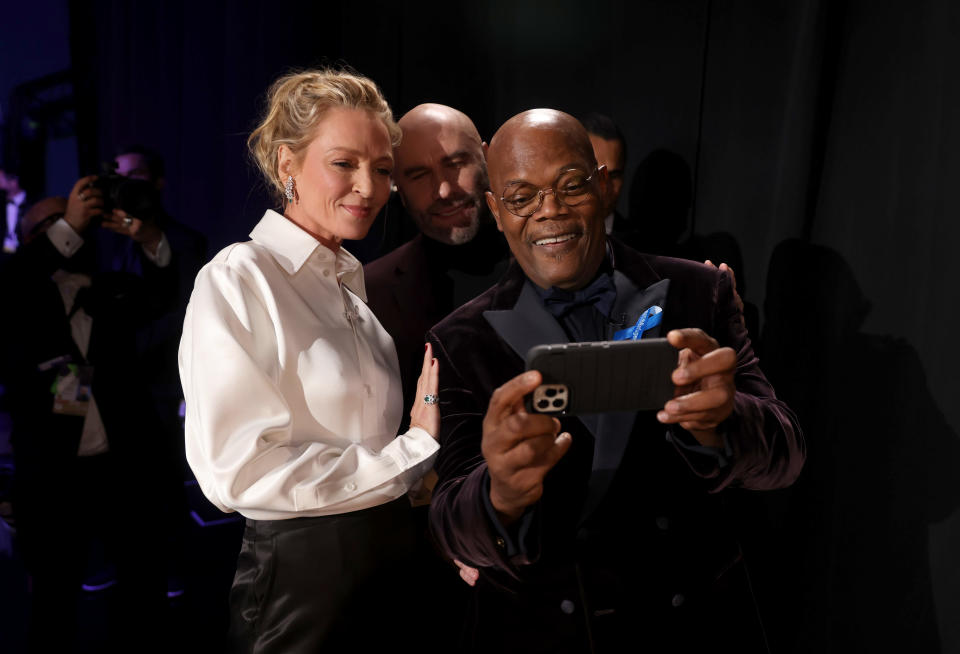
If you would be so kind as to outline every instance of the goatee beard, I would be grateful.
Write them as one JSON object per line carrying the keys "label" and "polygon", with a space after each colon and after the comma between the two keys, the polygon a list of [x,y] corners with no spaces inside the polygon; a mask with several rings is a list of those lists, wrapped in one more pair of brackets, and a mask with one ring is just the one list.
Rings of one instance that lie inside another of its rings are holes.
{"label": "goatee beard", "polygon": [[479,230],[479,220],[473,220],[470,225],[462,227],[454,227],[450,229],[449,235],[447,241],[452,245],[461,245],[470,242],[477,234]]}

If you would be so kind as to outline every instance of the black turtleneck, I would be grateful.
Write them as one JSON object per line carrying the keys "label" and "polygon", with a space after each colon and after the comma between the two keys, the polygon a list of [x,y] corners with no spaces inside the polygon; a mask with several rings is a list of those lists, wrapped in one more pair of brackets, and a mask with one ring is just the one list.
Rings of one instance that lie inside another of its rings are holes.
{"label": "black turtleneck", "polygon": [[505,270],[509,254],[505,239],[492,221],[482,225],[474,239],[467,243],[459,245],[449,245],[424,236],[424,247],[427,254],[426,259],[436,293],[437,313],[443,316],[480,294],[495,283]]}

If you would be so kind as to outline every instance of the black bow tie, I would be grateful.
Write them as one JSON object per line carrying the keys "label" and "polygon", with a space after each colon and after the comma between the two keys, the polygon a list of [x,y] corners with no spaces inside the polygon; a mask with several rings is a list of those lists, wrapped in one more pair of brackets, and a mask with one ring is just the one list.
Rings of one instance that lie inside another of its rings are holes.
{"label": "black bow tie", "polygon": [[552,286],[543,297],[544,304],[548,311],[559,320],[579,306],[593,305],[600,313],[609,318],[616,298],[616,291],[611,275],[602,272],[590,285],[577,291],[569,291]]}

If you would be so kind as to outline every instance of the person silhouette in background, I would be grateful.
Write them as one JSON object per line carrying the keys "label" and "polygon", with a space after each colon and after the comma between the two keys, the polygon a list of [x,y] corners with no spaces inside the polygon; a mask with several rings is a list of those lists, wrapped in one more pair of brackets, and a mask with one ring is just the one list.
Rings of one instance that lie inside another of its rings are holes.
{"label": "person silhouette in background", "polygon": [[846,261],[835,250],[794,239],[778,244],[771,257],[765,305],[764,366],[780,397],[798,413],[810,446],[805,469],[793,487],[764,496],[773,528],[772,535],[755,534],[754,576],[761,601],[768,598],[772,615],[788,616],[789,623],[767,620],[773,652],[893,652],[931,653],[940,651],[928,558],[928,525],[948,517],[960,504],[960,442],[932,398],[915,348],[902,339],[861,331],[870,306]]}
{"label": "person silhouette in background", "polygon": [[747,330],[756,349],[759,341],[759,308],[747,298],[747,275],[740,246],[735,237],[729,232],[716,232],[705,235],[689,232],[694,189],[691,170],[685,159],[677,153],[663,149],[656,149],[648,154],[639,164],[633,176],[629,196],[629,231],[621,236],[625,242],[640,251],[687,259],[700,262],[709,260],[715,263],[726,262],[736,275],[736,290],[743,303],[743,316]]}
{"label": "person silhouette in background", "polygon": [[[678,154],[664,149],[658,149],[649,153],[639,164],[633,175],[629,195],[628,212],[631,229],[629,236],[625,239],[628,244],[645,252],[703,261],[699,251],[694,251],[684,239],[688,228],[693,197],[692,174],[689,166],[684,158]],[[642,244],[636,240],[642,230]]]}

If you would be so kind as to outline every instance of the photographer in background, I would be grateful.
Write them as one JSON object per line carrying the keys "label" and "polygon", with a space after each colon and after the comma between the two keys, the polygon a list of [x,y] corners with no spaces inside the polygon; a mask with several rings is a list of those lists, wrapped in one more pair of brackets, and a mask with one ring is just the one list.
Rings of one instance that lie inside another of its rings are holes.
{"label": "photographer in background", "polygon": [[[137,634],[154,633],[165,609],[162,541],[147,516],[162,500],[162,466],[157,462],[158,420],[146,389],[152,371],[143,367],[135,343],[138,329],[169,310],[175,302],[176,277],[168,241],[155,221],[133,215],[115,205],[124,195],[122,180],[109,176],[81,178],[66,198],[41,199],[22,219],[22,246],[1,266],[0,277],[18,317],[0,323],[0,378],[10,394],[15,465],[14,504],[20,549],[32,580],[30,651],[73,651],[76,632],[78,590],[86,572],[90,545],[100,540],[117,567],[116,612],[108,621],[119,648],[134,651]],[[113,269],[103,264],[120,250],[125,244],[139,271]]]}
{"label": "photographer in background", "polygon": [[[93,223],[116,234],[129,237],[130,241],[140,245],[143,252],[155,263],[161,261],[167,266],[171,258],[169,243],[159,225],[162,208],[155,193],[146,186],[112,175],[94,175],[79,179],[71,193],[71,199],[75,195],[83,205],[73,214],[68,212],[63,221],[78,235]],[[64,231],[64,238],[70,237]],[[127,207],[127,211],[120,207]]]}
{"label": "photographer in background", "polygon": [[[177,301],[171,311],[152,323],[138,335],[138,348],[155,374],[151,391],[157,402],[165,428],[175,432],[175,439],[182,451],[182,434],[179,423],[178,412],[182,397],[176,359],[185,311],[196,275],[207,259],[207,240],[201,233],[169,215],[163,205],[161,195],[166,186],[166,167],[163,159],[156,151],[141,145],[128,145],[117,149],[114,159],[116,175],[129,180],[131,186],[146,185],[150,191],[137,191],[147,200],[148,212],[168,241],[172,255],[172,265],[176,267],[178,280]],[[114,268],[127,269],[123,262],[114,262]]]}
{"label": "photographer in background", "polygon": [[170,244],[172,256],[171,264],[176,270],[177,285],[176,298],[169,310],[143,326],[137,331],[137,352],[144,370],[151,371],[146,386],[160,421],[162,438],[154,454],[162,462],[164,473],[163,526],[168,558],[168,597],[173,598],[183,594],[185,522],[188,518],[188,508],[183,486],[184,476],[190,474],[185,467],[184,441],[180,413],[183,396],[177,364],[177,353],[187,305],[196,275],[207,260],[207,240],[201,233],[171,217],[162,204],[162,193],[166,186],[166,168],[164,160],[157,151],[139,144],[118,147],[114,159],[116,175],[129,181],[131,187],[138,188],[142,184],[150,190],[137,191],[147,205],[147,213],[152,216]]}

